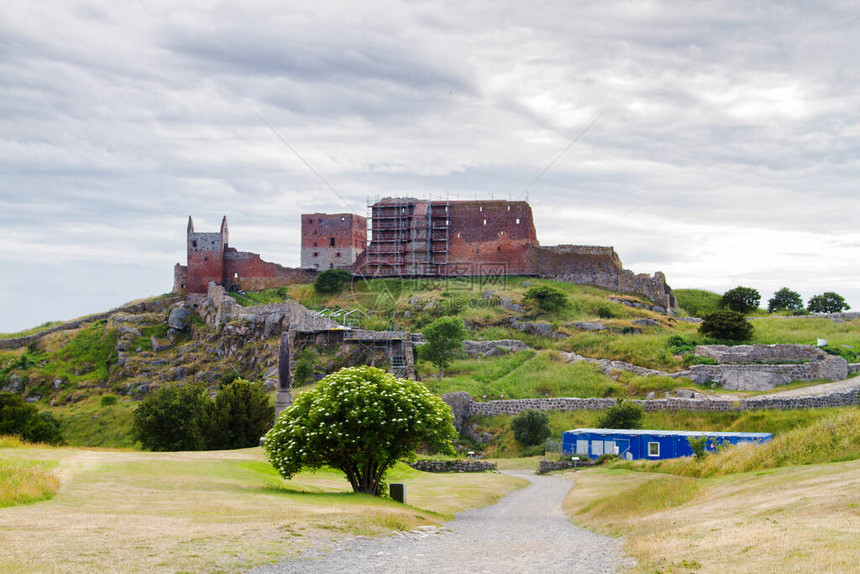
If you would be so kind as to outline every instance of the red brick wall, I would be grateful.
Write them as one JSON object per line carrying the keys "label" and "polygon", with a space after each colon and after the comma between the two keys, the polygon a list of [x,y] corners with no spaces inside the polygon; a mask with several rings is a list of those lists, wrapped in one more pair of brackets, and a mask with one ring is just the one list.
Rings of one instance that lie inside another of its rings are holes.
{"label": "red brick wall", "polygon": [[315,274],[304,271],[300,269],[284,267],[280,265],[262,260],[258,254],[247,252],[240,252],[233,248],[228,247],[224,252],[224,259],[225,281],[222,285],[226,288],[236,285],[239,289],[254,290],[283,286],[288,284],[314,282]]}
{"label": "red brick wall", "polygon": [[[531,273],[530,248],[538,244],[530,206],[526,202],[490,201],[449,202],[448,261],[452,263],[473,268],[472,273],[488,274],[498,273],[501,268],[505,274],[527,274]],[[449,274],[460,274],[453,266],[449,264]]]}

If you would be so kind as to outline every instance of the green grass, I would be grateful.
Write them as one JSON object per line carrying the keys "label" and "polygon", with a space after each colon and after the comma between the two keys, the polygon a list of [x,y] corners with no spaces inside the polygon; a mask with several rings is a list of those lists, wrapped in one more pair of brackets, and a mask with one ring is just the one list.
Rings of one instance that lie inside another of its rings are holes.
{"label": "green grass", "polygon": [[55,326],[62,324],[64,321],[48,321],[38,326],[18,332],[12,333],[0,333],[0,339],[5,339],[18,338],[39,333]]}
{"label": "green grass", "polygon": [[679,307],[688,313],[690,316],[702,318],[709,314],[719,310],[719,305],[722,295],[710,291],[694,289],[674,289],[673,291],[677,299]]}
{"label": "green grass", "polygon": [[100,396],[92,395],[84,400],[51,409],[60,422],[61,432],[68,445],[113,448],[133,448],[136,443],[131,437],[131,429],[136,402],[128,400],[121,400],[114,405],[100,406]]}
{"label": "green grass", "polygon": [[700,492],[702,486],[699,481],[691,478],[675,476],[659,476],[624,491],[622,496],[610,497],[597,501],[592,505],[581,508],[578,513],[592,512],[599,515],[605,519],[616,519],[620,517],[640,516],[662,511],[681,505],[690,501]]}
{"label": "green grass", "polygon": [[[0,459],[0,508],[52,499],[59,487],[59,480],[49,471],[57,466],[55,461],[39,461],[17,460],[8,461]],[[25,449],[33,447],[14,436],[0,435],[0,449]]]}
{"label": "green grass", "polygon": [[[657,411],[645,411],[643,418],[642,427],[652,429],[751,432],[771,432],[777,437],[795,430],[809,428],[830,418],[857,412],[856,406],[820,409],[762,410],[735,412]],[[470,421],[477,433],[489,433],[494,437],[489,444],[480,446],[488,457],[518,457],[530,452],[515,440],[510,426],[513,416],[509,415],[475,416]],[[595,428],[601,411],[548,411],[552,439],[560,439],[564,431],[580,428]]]}

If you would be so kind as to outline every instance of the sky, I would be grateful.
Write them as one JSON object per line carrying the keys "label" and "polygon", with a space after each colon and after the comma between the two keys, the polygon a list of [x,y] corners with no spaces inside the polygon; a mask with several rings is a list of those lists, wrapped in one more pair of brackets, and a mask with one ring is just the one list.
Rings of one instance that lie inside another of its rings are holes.
{"label": "sky", "polygon": [[365,216],[369,197],[402,196],[460,199],[526,199],[531,203],[540,244],[614,245],[625,267],[639,273],[664,272],[672,288],[703,288],[721,293],[740,284],[760,290],[764,305],[775,290],[787,285],[805,297],[834,290],[860,308],[860,66],[860,5],[853,2],[446,1],[376,2],[97,2],[6,0],[0,13],[0,268],[0,332],[12,332],[43,323],[103,311],[128,301],[171,291],[174,263],[184,263],[186,219],[192,214],[197,231],[217,231],[222,215],[228,218],[231,246],[288,266],[299,266],[300,213],[354,211]]}

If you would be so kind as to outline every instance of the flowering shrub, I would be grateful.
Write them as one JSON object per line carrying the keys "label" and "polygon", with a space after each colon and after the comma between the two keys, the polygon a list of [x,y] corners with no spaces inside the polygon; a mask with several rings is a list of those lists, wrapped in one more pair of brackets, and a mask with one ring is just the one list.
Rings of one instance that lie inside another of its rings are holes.
{"label": "flowering shrub", "polygon": [[283,412],[273,428],[267,433],[264,447],[271,463],[287,480],[303,469],[315,469],[326,465],[344,472],[354,491],[380,496],[385,474],[400,458],[413,458],[417,448],[423,445],[440,453],[453,454],[452,440],[456,437],[451,409],[421,383],[397,377],[371,366],[345,368],[324,378],[316,388],[298,396],[292,406]]}

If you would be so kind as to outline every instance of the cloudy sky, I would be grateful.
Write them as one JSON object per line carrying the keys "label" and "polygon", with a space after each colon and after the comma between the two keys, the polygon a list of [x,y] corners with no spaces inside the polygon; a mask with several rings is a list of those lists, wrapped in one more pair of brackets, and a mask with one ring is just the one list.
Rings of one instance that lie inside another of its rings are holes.
{"label": "cloudy sky", "polygon": [[[672,287],[723,291],[741,284],[759,289],[765,301],[779,287],[790,286],[805,297],[832,289],[860,308],[860,66],[860,10],[854,2],[461,2],[318,2],[97,2],[6,0],[0,20],[0,332],[14,331],[56,319],[68,319],[171,290],[173,264],[184,261],[186,217],[193,214],[197,231],[216,230],[223,214],[229,218],[231,245],[286,265],[299,265],[300,213],[317,211],[365,213],[368,196],[402,195],[459,198],[530,198],[541,243],[614,245],[626,267],[638,272],[664,271]],[[330,190],[263,120],[329,183]],[[550,170],[528,186],[557,157]]]}

